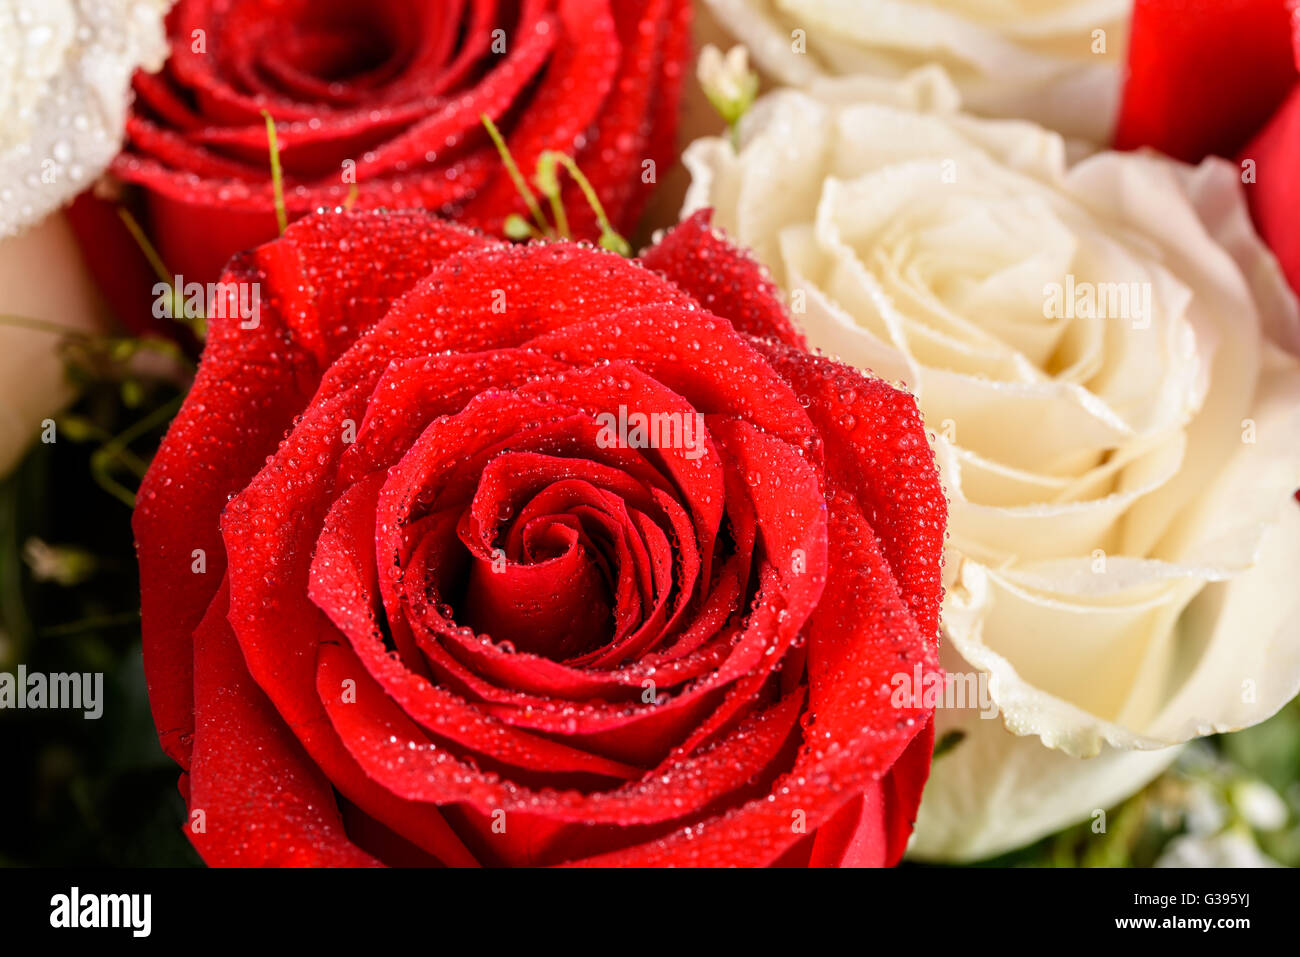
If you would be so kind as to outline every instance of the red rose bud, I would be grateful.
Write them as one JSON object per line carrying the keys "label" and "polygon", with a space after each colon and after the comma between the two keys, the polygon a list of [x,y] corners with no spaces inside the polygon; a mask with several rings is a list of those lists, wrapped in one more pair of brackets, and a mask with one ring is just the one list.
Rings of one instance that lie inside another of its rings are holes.
{"label": "red rose bud", "polygon": [[[659,176],[672,162],[685,59],[689,52],[689,0],[534,0],[509,5],[486,0],[428,3],[382,0],[360,4],[347,0],[180,0],[167,20],[172,54],[162,73],[137,75],[126,147],[111,171],[147,191],[144,223],[168,268],[202,282],[214,281],[230,255],[277,236],[277,202],[264,110],[273,120],[286,211],[291,220],[322,207],[425,208],[501,235],[506,218],[525,209],[479,119],[484,113],[497,123],[526,176],[546,149],[570,154],[587,175],[616,230],[631,231]],[[575,184],[564,187],[574,237],[596,240],[601,233]]]}
{"label": "red rose bud", "polygon": [[314,214],[229,265],[221,287],[259,286],[256,322],[231,309],[213,317],[197,380],[143,483],[134,522],[141,569],[145,659],[151,704],[164,749],[184,767],[190,838],[209,864],[770,865],[894,864],[902,854],[928,770],[933,740],[930,709],[892,701],[892,675],[934,672],[946,503],[914,399],[885,383],[803,350],[760,268],[709,229],[705,213],[670,233],[639,262],[570,241],[510,246],[419,211]]}
{"label": "red rose bud", "polygon": [[1135,0],[1128,67],[1115,143],[1121,149],[1151,146],[1191,163],[1214,154],[1237,161],[1256,227],[1276,255],[1293,289],[1300,293],[1300,223],[1296,213],[1300,195],[1295,172],[1300,166],[1300,14],[1295,0]]}

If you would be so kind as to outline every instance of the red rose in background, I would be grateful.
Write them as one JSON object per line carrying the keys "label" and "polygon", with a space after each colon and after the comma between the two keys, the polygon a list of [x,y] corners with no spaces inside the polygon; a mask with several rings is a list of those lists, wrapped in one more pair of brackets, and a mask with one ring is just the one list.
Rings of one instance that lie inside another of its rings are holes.
{"label": "red rose in background", "polygon": [[[278,234],[263,109],[275,119],[290,217],[348,203],[355,183],[355,208],[425,208],[498,233],[507,214],[525,209],[479,119],[485,112],[500,126],[522,169],[529,174],[543,149],[573,154],[593,184],[616,228],[629,232],[654,186],[643,178],[643,164],[651,159],[659,172],[671,165],[685,60],[689,53],[690,0],[441,0],[437,3],[402,0],[180,0],[168,19],[172,55],[162,73],[137,75],[126,146],[111,172],[146,190],[145,224],[169,269],[199,282],[214,281],[230,256]],[[585,203],[573,201],[574,236],[598,236]]]}
{"label": "red rose in background", "polygon": [[[281,239],[233,259],[223,282],[260,284],[259,321],[214,319],[196,383],[142,485],[134,521],[141,569],[145,660],[154,716],[166,751],[182,764],[194,844],[210,864],[890,864],[901,856],[931,759],[930,710],[893,704],[891,676],[933,674],[946,503],[913,398],[802,348],[769,283],[697,215],[635,262],[572,242],[510,246],[416,211],[324,213],[293,224]],[[637,413],[661,424],[637,435]]]}
{"label": "red rose in background", "polygon": [[1214,154],[1254,164],[1247,174],[1246,194],[1260,234],[1277,255],[1292,287],[1300,293],[1300,117],[1300,23],[1296,0],[1135,0],[1130,43],[1129,64],[1115,144],[1122,149],[1151,146],[1191,163]]}

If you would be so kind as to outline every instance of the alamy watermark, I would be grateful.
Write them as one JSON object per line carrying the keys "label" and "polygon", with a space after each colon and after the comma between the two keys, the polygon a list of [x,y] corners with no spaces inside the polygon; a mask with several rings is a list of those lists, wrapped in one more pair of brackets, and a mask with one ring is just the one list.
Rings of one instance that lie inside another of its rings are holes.
{"label": "alamy watermark", "polygon": [[1128,320],[1136,330],[1149,328],[1152,317],[1152,288],[1150,282],[1078,282],[1073,274],[1067,274],[1064,283],[1047,283],[1043,288],[1043,314],[1045,318],[1054,319],[1095,318]]}
{"label": "alamy watermark", "polygon": [[697,460],[706,452],[706,440],[704,416],[697,412],[630,412],[625,405],[619,405],[617,414],[603,411],[595,418],[601,428],[596,440],[599,448],[664,449],[684,449],[686,459]]}
{"label": "alamy watermark", "polygon": [[999,709],[990,692],[988,676],[985,672],[967,673],[924,671],[918,662],[912,672],[897,672],[891,678],[891,705],[896,708],[929,709],[978,709],[981,718],[992,719],[998,717]]}
{"label": "alamy watermark", "polygon": [[25,665],[19,665],[15,674],[0,671],[0,709],[30,710],[82,710],[84,719],[95,720],[101,717],[103,712],[103,673],[62,673],[46,674],[38,672],[28,672]]}
{"label": "alamy watermark", "polygon": [[160,281],[153,286],[154,303],[152,312],[155,318],[192,319],[236,318],[240,320],[240,328],[248,330],[257,328],[260,323],[260,284],[256,282],[218,282],[203,284],[196,282],[186,283],[183,275],[177,274],[173,284]]}
{"label": "alamy watermark", "polygon": [[56,894],[51,897],[50,927],[58,929],[100,928],[117,928],[130,929],[134,937],[141,938],[151,936],[151,895],[147,893],[98,894],[83,893],[74,885],[68,894]]}

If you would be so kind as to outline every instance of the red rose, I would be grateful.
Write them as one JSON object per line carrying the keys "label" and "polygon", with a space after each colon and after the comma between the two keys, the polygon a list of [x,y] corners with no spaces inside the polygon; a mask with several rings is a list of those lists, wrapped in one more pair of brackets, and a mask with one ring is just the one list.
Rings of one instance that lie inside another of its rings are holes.
{"label": "red rose", "polygon": [[1246,194],[1259,231],[1278,257],[1292,287],[1300,293],[1300,186],[1295,175],[1300,163],[1300,20],[1294,0],[1135,0],[1127,77],[1115,143],[1121,150],[1150,145],[1187,162],[1197,162],[1212,153],[1242,162]]}
{"label": "red rose", "polygon": [[[193,844],[210,864],[891,864],[901,855],[931,760],[930,710],[894,705],[895,677],[933,674],[946,506],[915,402],[905,393],[803,349],[769,282],[697,215],[635,261],[575,243],[510,246],[418,212],[316,214],[230,264],[222,282],[260,285],[258,322],[214,318],[198,378],[142,486],[134,522],[141,568],[145,659],[152,708],[165,750],[183,765]],[[637,436],[637,414],[659,423]]]}
{"label": "red rose", "polygon": [[[481,123],[481,113],[497,122],[521,168],[530,175],[540,152],[550,148],[576,156],[615,225],[625,232],[634,224],[659,172],[670,166],[689,40],[690,0],[462,0],[413,3],[407,0],[180,0],[168,18],[172,54],[162,73],[138,75],[124,152],[111,169],[118,177],[146,188],[148,227],[169,269],[199,282],[214,280],[230,256],[278,234],[264,110],[275,119],[289,216],[353,202],[357,208],[427,208],[498,233],[506,216],[524,208]],[[574,236],[597,237],[586,203],[573,201]]]}

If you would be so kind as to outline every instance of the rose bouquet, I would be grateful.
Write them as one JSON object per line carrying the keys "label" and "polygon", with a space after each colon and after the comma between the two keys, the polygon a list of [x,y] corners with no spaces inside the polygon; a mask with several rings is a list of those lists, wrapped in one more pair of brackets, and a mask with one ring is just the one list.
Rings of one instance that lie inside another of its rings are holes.
{"label": "rose bouquet", "polygon": [[[1240,865],[1288,859],[1300,731],[1281,714],[1300,686],[1294,574],[1300,563],[1300,324],[1290,178],[1295,50],[1287,0],[961,3],[944,0],[554,0],[342,3],[293,0],[123,2],[0,6],[0,96],[13,106],[0,145],[9,188],[0,197],[4,378],[0,491],[0,667],[0,738],[40,801],[65,792],[100,813],[78,845],[120,863],[145,827],[166,835],[148,859],[230,866],[893,866],[903,859]],[[106,758],[72,765],[38,722],[43,709],[70,709],[75,686]],[[42,805],[0,859],[55,861]]]}

